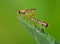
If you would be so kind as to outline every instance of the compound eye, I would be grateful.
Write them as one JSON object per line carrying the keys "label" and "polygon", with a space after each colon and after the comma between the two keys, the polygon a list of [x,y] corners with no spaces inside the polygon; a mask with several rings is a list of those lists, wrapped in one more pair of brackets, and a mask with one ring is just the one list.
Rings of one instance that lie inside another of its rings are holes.
{"label": "compound eye", "polygon": [[18,14],[25,14],[25,11],[18,11]]}
{"label": "compound eye", "polygon": [[19,14],[22,12],[18,11]]}
{"label": "compound eye", "polygon": [[19,10],[17,13],[18,15],[22,13],[20,12]]}

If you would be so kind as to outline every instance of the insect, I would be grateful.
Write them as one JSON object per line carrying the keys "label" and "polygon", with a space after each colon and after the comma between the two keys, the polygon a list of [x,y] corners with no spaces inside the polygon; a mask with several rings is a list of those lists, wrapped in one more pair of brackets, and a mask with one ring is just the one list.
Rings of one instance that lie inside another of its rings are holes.
{"label": "insect", "polygon": [[36,9],[29,9],[25,10],[19,10],[18,13],[20,15],[25,14],[27,12],[31,12],[31,15],[30,13],[28,17],[33,21],[36,22],[41,25],[45,27],[48,27],[48,23],[44,22],[46,21],[37,20],[37,19],[32,17],[34,14],[34,10]]}

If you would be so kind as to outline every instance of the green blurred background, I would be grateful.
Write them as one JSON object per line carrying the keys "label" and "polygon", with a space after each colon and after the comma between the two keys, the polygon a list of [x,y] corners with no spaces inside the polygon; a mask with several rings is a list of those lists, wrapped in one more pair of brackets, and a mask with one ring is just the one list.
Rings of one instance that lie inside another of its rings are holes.
{"label": "green blurred background", "polygon": [[17,17],[18,16],[17,13],[18,10],[21,9],[35,8],[37,9],[35,12],[35,16],[33,16],[39,19],[46,20],[44,21],[48,22],[49,26],[46,30],[46,32],[52,36],[58,41],[60,41],[60,19],[59,21],[60,17],[60,0],[0,0],[0,44],[38,44],[36,42],[30,35],[26,30],[26,29],[20,22]]}

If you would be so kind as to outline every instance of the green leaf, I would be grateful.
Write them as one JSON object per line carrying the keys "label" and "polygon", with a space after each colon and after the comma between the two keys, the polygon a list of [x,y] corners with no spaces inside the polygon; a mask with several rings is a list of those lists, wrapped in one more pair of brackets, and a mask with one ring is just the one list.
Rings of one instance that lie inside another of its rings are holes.
{"label": "green leaf", "polygon": [[22,19],[23,18],[18,17],[18,18],[23,25],[24,26],[28,29],[26,29],[30,34],[30,35],[36,40],[37,44],[60,44],[60,43],[59,43],[54,39],[56,38],[54,38],[45,32],[43,28],[39,28],[39,27],[35,25],[34,26],[28,25],[30,24]]}

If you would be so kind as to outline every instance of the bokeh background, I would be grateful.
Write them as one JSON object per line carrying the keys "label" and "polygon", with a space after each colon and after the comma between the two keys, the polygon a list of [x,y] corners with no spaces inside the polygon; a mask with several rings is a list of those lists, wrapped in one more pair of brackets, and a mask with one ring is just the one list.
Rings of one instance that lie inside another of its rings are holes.
{"label": "bokeh background", "polygon": [[35,14],[34,18],[35,17],[39,19],[46,20],[44,21],[48,22],[49,26],[50,27],[46,28],[46,32],[52,36],[58,41],[60,41],[60,0],[0,0],[0,44],[38,44],[36,42],[30,35],[26,30],[26,29],[20,22],[17,17],[18,16],[17,13],[18,10],[21,9],[35,8],[36,8]]}

